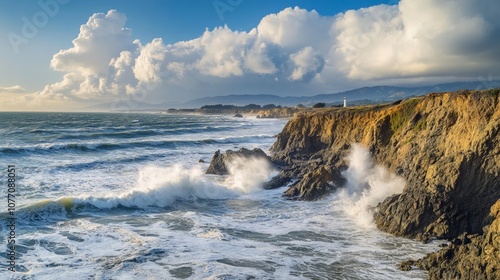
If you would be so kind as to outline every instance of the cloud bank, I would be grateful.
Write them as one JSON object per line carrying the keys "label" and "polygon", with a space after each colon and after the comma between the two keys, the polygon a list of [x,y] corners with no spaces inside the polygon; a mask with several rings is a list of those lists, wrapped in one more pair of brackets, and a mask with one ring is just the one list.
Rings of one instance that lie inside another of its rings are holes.
{"label": "cloud bank", "polygon": [[131,30],[126,27],[126,16],[116,10],[92,15],[73,41],[73,47],[57,52],[51,62],[52,69],[65,73],[63,79],[30,96],[28,101],[38,103],[44,100],[101,101],[126,96],[140,96],[141,100],[152,102],[173,101],[211,95],[247,93],[271,93],[284,95],[321,93],[374,84],[402,83],[429,79],[446,81],[473,79],[498,73],[500,69],[500,5],[494,0],[401,0],[397,6],[381,5],[350,11],[333,16],[323,16],[314,11],[308,11],[297,7],[284,9],[278,13],[265,16],[255,28],[247,32],[232,30],[227,26],[206,30],[201,37],[166,45],[160,37],[146,43],[133,39]]}

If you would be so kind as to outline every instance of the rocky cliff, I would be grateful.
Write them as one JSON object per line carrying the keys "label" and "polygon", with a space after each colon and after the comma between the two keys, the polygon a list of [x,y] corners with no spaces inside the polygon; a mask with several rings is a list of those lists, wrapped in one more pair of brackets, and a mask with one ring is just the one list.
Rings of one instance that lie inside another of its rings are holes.
{"label": "rocky cliff", "polygon": [[[485,91],[467,91],[433,94],[390,104],[362,107],[328,109],[323,111],[298,114],[286,126],[271,149],[273,153],[273,160],[285,166],[280,175],[271,182],[282,182],[298,179],[285,194],[302,199],[316,199],[342,186],[342,178],[336,175],[347,167],[345,158],[352,143],[359,143],[369,148],[375,161],[407,180],[403,193],[389,197],[379,205],[374,219],[380,229],[396,235],[425,240],[433,237],[451,239],[464,235],[476,235],[486,241],[488,233],[483,228],[491,223],[490,209],[500,198],[500,122],[499,89]],[[314,184],[307,184],[315,174],[320,174]],[[485,244],[484,240],[474,244]],[[487,248],[478,245],[482,250]]]}
{"label": "rocky cliff", "polygon": [[484,234],[480,235],[469,235],[465,233],[452,241],[448,247],[435,253],[430,254],[424,258],[416,262],[411,263],[429,271],[429,279],[500,279],[500,200],[491,207],[490,217],[493,221],[490,225],[485,228]]}

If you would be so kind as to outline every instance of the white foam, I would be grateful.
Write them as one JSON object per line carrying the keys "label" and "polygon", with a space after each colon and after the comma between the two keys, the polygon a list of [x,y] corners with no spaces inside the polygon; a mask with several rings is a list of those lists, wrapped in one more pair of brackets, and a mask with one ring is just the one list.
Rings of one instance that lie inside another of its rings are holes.
{"label": "white foam", "polygon": [[266,160],[257,158],[237,158],[228,164],[228,168],[230,174],[225,181],[219,182],[214,182],[209,176],[205,175],[201,165],[198,165],[188,169],[178,164],[168,167],[161,167],[153,166],[147,167],[140,171],[137,182],[136,187],[124,193],[116,195],[112,194],[101,197],[86,196],[74,199],[76,203],[89,203],[99,208],[106,209],[113,208],[119,206],[144,208],[150,206],[167,207],[177,200],[187,200],[195,198],[208,199],[222,199],[234,197],[243,194],[255,193],[261,190],[263,182],[269,180],[276,172]]}
{"label": "white foam", "polygon": [[249,158],[238,157],[234,157],[227,165],[230,175],[224,184],[232,189],[244,194],[248,194],[257,192],[261,190],[262,183],[270,180],[273,176],[277,175],[277,171],[273,169],[273,168],[268,161],[262,158],[253,157]]}
{"label": "white foam", "polygon": [[368,149],[358,144],[353,144],[348,159],[350,167],[342,174],[347,180],[346,188],[341,190],[337,193],[340,199],[339,202],[345,212],[350,216],[360,225],[366,227],[374,228],[373,214],[378,203],[382,202],[385,198],[391,195],[401,193],[405,185],[405,181],[403,178],[391,173],[382,166],[374,164]]}

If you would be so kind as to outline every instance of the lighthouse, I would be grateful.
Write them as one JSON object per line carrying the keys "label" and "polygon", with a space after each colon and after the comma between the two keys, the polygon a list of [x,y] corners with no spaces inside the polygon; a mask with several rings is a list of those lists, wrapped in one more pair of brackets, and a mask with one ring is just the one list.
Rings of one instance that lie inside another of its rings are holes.
{"label": "lighthouse", "polygon": [[347,107],[347,104],[346,97],[344,97],[344,106],[342,107]]}

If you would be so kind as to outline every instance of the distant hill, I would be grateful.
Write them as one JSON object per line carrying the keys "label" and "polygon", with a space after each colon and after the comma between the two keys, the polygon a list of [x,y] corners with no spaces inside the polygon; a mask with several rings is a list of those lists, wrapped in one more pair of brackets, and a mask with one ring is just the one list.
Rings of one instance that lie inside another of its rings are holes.
{"label": "distant hill", "polygon": [[309,96],[288,96],[284,97],[275,95],[265,94],[259,94],[231,95],[207,97],[195,99],[187,102],[174,104],[169,102],[158,104],[151,104],[139,102],[133,102],[125,103],[121,102],[105,103],[89,106],[82,108],[85,111],[134,111],[157,110],[165,110],[169,108],[188,109],[200,108],[205,105],[213,105],[218,104],[242,106],[250,104],[256,104],[261,105],[272,104],[284,106],[294,106],[301,104],[307,106],[311,106],[316,103],[322,102],[328,105],[342,104],[344,96],[346,96],[349,104],[363,104],[387,101],[393,101],[414,96],[422,95],[433,92],[455,91],[465,89],[473,90],[476,89],[486,89],[500,87],[500,81],[489,81],[485,83],[479,82],[459,82],[420,87],[406,87],[384,86],[365,87],[342,92]]}
{"label": "distant hill", "polygon": [[249,104],[256,104],[260,105],[273,104],[285,106],[294,106],[300,103],[304,105],[309,106],[319,102],[323,102],[329,104],[339,104],[343,102],[344,95],[349,102],[359,103],[359,101],[368,102],[394,101],[399,99],[422,95],[433,92],[454,91],[465,89],[473,90],[500,87],[500,81],[494,81],[485,83],[479,82],[461,82],[441,84],[431,86],[417,87],[405,87],[383,86],[365,87],[337,93],[327,94],[323,94],[312,96],[291,96],[283,97],[275,95],[260,94],[250,95],[231,95],[207,97],[195,99],[181,104],[176,107],[181,108],[198,108],[205,105],[221,104],[241,106]]}

